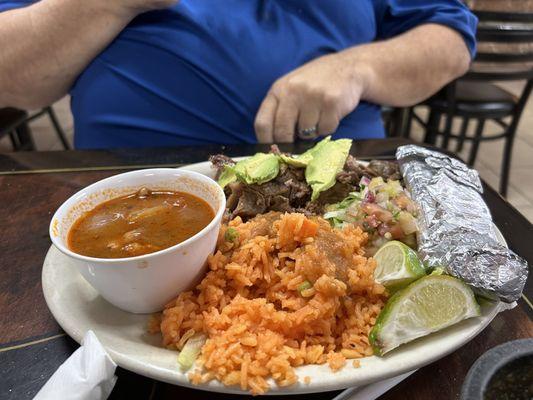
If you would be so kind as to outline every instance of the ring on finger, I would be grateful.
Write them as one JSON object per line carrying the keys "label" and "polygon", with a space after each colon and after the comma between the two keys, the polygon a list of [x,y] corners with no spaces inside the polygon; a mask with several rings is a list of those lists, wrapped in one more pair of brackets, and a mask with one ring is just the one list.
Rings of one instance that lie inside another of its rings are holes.
{"label": "ring on finger", "polygon": [[298,137],[303,140],[312,140],[317,138],[318,136],[318,129],[316,125],[315,127],[304,129],[300,129],[298,132]]}

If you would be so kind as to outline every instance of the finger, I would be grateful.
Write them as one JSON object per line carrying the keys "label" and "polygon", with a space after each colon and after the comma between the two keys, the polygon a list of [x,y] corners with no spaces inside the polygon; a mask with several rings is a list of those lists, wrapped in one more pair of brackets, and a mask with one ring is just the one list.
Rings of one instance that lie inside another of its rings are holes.
{"label": "finger", "polygon": [[320,115],[320,109],[313,105],[306,105],[301,108],[299,114],[297,127],[298,131],[310,129],[317,127],[319,121]]}
{"label": "finger", "polygon": [[287,143],[294,141],[295,131],[298,115],[298,108],[296,103],[286,97],[282,97],[279,102],[274,122],[274,142]]}
{"label": "finger", "polygon": [[321,113],[320,112],[320,117],[317,125],[318,129],[318,134],[322,136],[326,136],[333,133],[337,130],[339,123],[339,119],[334,111],[326,109],[323,109]]}
{"label": "finger", "polygon": [[265,98],[261,104],[258,112],[255,119],[254,123],[254,127],[259,144],[260,143],[273,143],[274,121],[278,105],[278,101],[272,94],[268,94]]}

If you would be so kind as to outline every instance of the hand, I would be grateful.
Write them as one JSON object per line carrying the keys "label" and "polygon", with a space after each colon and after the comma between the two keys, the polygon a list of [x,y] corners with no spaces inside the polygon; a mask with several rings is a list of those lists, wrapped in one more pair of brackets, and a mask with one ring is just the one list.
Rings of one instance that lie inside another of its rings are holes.
{"label": "hand", "polygon": [[342,52],[321,57],[306,64],[277,80],[272,86],[262,103],[257,114],[254,124],[257,138],[260,143],[285,142],[294,142],[295,132],[316,127],[320,135],[327,135],[335,132],[341,119],[354,110],[358,104],[366,86],[366,68],[355,63]]}

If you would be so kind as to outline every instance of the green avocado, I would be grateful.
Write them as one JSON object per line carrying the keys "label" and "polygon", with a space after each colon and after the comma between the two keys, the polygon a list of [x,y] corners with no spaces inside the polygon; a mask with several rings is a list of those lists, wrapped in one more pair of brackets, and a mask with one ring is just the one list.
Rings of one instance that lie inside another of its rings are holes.
{"label": "green avocado", "polygon": [[298,168],[305,168],[305,179],[312,189],[312,201],[316,200],[322,192],[327,190],[335,184],[337,174],[342,170],[353,142],[347,138],[333,141],[329,135],[312,148],[298,156],[279,155],[268,153],[258,153],[251,157],[238,162],[235,166],[225,166],[219,178],[218,182],[222,188],[231,183],[238,180],[247,184],[263,184],[275,178],[279,174],[280,161]]}
{"label": "green avocado", "polygon": [[286,164],[298,168],[304,168],[307,166],[307,162],[305,160],[301,160],[298,156],[288,156],[284,154],[280,154],[282,155],[279,155],[280,160]]}
{"label": "green avocado", "polygon": [[279,156],[282,162],[287,163],[285,164],[291,165],[298,168],[305,168],[313,158],[315,154],[321,150],[326,144],[331,142],[331,136],[328,136],[319,142],[314,146],[305,152],[300,155],[294,156],[287,156],[283,154]]}
{"label": "green avocado", "polygon": [[307,167],[315,155],[323,151],[323,149],[331,143],[331,136],[327,136],[313,147],[308,150],[297,157],[297,159],[301,162],[305,163]]}
{"label": "green avocado", "polygon": [[253,156],[244,160],[238,162],[233,168],[236,176],[239,180],[247,184],[263,184],[275,178],[279,172],[279,159],[277,155],[273,154],[258,153]]}
{"label": "green avocado", "polygon": [[234,170],[234,167],[227,165],[225,165],[223,170],[217,182],[223,189],[229,184],[237,180],[237,177]]}
{"label": "green avocado", "polygon": [[329,189],[335,184],[337,175],[343,168],[349,153],[353,141],[349,139],[343,139],[332,141],[328,137],[320,142],[312,149],[302,155],[303,156],[307,153],[311,152],[311,158],[307,165],[305,173],[306,180],[312,189],[312,195],[311,200],[314,201],[319,197],[320,193]]}

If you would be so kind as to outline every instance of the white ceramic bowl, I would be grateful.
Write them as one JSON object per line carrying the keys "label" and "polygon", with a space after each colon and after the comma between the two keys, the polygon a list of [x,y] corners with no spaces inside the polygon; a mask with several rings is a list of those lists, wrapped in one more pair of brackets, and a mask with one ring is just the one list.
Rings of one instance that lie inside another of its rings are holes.
{"label": "white ceramic bowl", "polygon": [[[83,277],[110,303],[126,311],[134,313],[151,313],[161,310],[166,303],[182,291],[192,288],[205,274],[207,257],[215,248],[222,217],[225,209],[225,197],[223,191],[215,181],[199,173],[167,168],[134,171],[113,176],[95,183],[78,192],[66,201],[55,213],[50,224],[50,236],[53,243],[60,251],[72,259]],[[85,212],[90,210],[102,202],[138,191],[142,186],[153,190],[162,189],[191,193],[205,200],[215,212],[215,217],[203,230],[185,241],[161,251],[134,257],[114,259],[95,258],[76,254],[67,248],[67,234],[73,223]]]}

